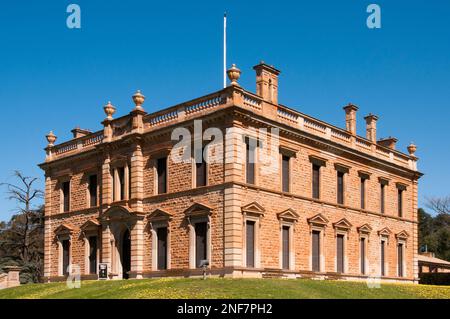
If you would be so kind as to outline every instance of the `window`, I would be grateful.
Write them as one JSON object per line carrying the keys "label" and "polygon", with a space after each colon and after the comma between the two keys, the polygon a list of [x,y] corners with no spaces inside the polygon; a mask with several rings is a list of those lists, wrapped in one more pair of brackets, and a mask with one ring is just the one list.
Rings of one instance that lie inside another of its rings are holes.
{"label": "window", "polygon": [[403,216],[403,189],[398,188],[398,216],[401,217]]}
{"label": "window", "polygon": [[401,243],[399,243],[397,248],[398,250],[397,254],[398,256],[397,260],[398,264],[398,275],[399,277],[403,277],[404,276],[403,263],[403,244]]}
{"label": "window", "polygon": [[68,270],[70,263],[70,240],[67,239],[62,241],[62,274],[65,276],[69,274]]}
{"label": "window", "polygon": [[315,164],[313,164],[313,170],[312,189],[312,194],[313,198],[318,199],[319,199],[320,195],[320,166]]}
{"label": "window", "polygon": [[337,174],[337,203],[340,204],[344,204],[344,172],[338,171]]}
{"label": "window", "polygon": [[246,266],[251,268],[255,267],[255,221],[246,221]]}
{"label": "window", "polygon": [[168,231],[167,227],[159,227],[161,228],[157,228],[156,235],[157,233],[157,238],[158,242],[157,247],[157,268],[158,270],[162,270],[167,269],[167,249]]}
{"label": "window", "polygon": [[381,276],[385,276],[385,242],[383,239],[381,242],[380,263],[381,262],[380,266],[381,270]]}
{"label": "window", "polygon": [[285,269],[289,269],[290,267],[290,253],[289,255],[290,248],[289,244],[290,240],[290,227],[288,226],[283,226],[282,229],[282,268]]}
{"label": "window", "polygon": [[360,181],[360,201],[361,209],[365,209],[365,203],[366,185],[366,178],[361,178]]}
{"label": "window", "polygon": [[366,265],[365,261],[366,255],[366,239],[367,238],[363,237],[361,238],[360,239],[360,270],[361,274],[365,274],[366,272]]}
{"label": "window", "polygon": [[289,192],[290,190],[290,166],[289,168],[290,162],[290,157],[285,155],[282,155],[282,191],[285,192]]}
{"label": "window", "polygon": [[207,164],[204,158],[205,150],[204,148],[202,151],[201,159],[196,159],[196,164],[195,162],[196,168],[196,187],[206,186],[207,182]]}
{"label": "window", "polygon": [[93,175],[89,176],[89,189],[90,203],[90,207],[94,207],[98,205],[98,200],[97,183],[98,185],[97,179],[97,175]]}
{"label": "window", "polygon": [[207,258],[207,223],[205,222],[200,222],[195,224],[195,237],[196,259],[196,267],[200,269],[202,260],[206,260]]}
{"label": "window", "polygon": [[96,236],[92,236],[88,238],[89,246],[89,273],[92,274],[96,274],[97,272],[97,238]]}
{"label": "window", "polygon": [[344,235],[340,234],[338,234],[336,238],[337,238],[337,272],[340,273],[344,273]]}
{"label": "window", "polygon": [[162,157],[164,158],[159,158],[157,161],[157,192],[158,194],[162,194],[167,192],[167,157]]}
{"label": "window", "polygon": [[70,181],[67,181],[62,183],[63,202],[63,212],[67,212],[70,211]]}
{"label": "window", "polygon": [[251,184],[255,184],[255,153],[256,149],[255,145],[250,145],[256,143],[249,140],[246,143],[246,183]]}
{"label": "window", "polygon": [[119,192],[119,198],[116,199],[119,201],[124,200],[125,198],[125,169],[124,167],[120,167],[117,169],[118,173],[118,180],[120,189]]}
{"label": "window", "polygon": [[380,185],[380,206],[381,214],[384,214],[385,212],[385,185],[386,184],[382,183]]}
{"label": "window", "polygon": [[320,272],[320,231],[314,231],[316,230],[312,231],[312,270],[316,272]]}

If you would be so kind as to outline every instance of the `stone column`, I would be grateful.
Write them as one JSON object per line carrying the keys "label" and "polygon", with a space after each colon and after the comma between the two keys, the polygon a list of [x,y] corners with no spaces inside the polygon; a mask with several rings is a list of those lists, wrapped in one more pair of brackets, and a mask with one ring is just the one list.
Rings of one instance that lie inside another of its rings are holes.
{"label": "stone column", "polygon": [[140,216],[136,221],[131,231],[131,268],[130,277],[132,278],[141,279],[142,277],[144,258],[144,222],[143,217]]}
{"label": "stone column", "polygon": [[136,144],[136,145],[131,158],[131,184],[130,205],[133,212],[139,212],[139,213],[143,212],[143,203],[142,205],[144,195],[143,184],[143,165],[144,167],[143,160],[142,149],[140,144]]}
{"label": "stone column", "polygon": [[[242,266],[242,228],[241,195],[241,187],[236,185],[230,185],[225,189],[224,198],[224,267],[238,267]],[[243,144],[243,138],[240,128],[233,127],[227,130],[225,145],[225,182],[231,182],[242,181],[243,171],[243,156],[242,152]]]}
{"label": "stone column", "polygon": [[101,262],[103,263],[107,263],[108,265],[108,272],[109,274],[112,270],[112,261],[111,240],[111,231],[108,223],[104,223],[106,224],[102,224],[101,248]]}
{"label": "stone column", "polygon": [[112,184],[112,180],[110,168],[110,158],[109,154],[106,154],[103,162],[102,169],[102,180],[101,178],[102,184],[102,203],[105,207],[105,210],[111,204],[112,200],[112,191],[113,193]]}

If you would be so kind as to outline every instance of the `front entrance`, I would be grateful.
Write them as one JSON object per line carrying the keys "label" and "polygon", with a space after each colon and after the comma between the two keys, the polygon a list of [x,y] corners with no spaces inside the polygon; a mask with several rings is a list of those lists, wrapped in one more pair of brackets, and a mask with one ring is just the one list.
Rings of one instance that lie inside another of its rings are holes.
{"label": "front entrance", "polygon": [[122,242],[121,252],[122,252],[121,256],[122,272],[123,279],[128,279],[129,277],[129,272],[131,269],[131,239],[129,230],[128,229],[124,231],[121,242]]}

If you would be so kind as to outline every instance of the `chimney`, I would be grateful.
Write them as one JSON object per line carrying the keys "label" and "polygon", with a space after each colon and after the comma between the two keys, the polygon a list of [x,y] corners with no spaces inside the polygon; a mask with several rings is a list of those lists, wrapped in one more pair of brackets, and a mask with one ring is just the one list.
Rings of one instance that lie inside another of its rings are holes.
{"label": "chimney", "polygon": [[396,142],[399,141],[395,138],[390,136],[388,138],[384,138],[379,140],[377,143],[382,146],[387,147],[393,150],[397,149],[396,148]]}
{"label": "chimney", "polygon": [[252,68],[256,71],[256,94],[260,96],[264,100],[270,102],[274,104],[278,104],[278,76],[281,72],[272,66],[268,65],[262,61],[257,65]]}
{"label": "chimney", "polygon": [[79,129],[81,128],[77,127],[72,130],[71,131],[73,135],[73,138],[77,138],[85,136],[93,132],[83,129]]}
{"label": "chimney", "polygon": [[346,130],[352,134],[352,135],[356,135],[356,113],[358,109],[358,107],[350,103],[342,109],[346,110],[345,111],[346,115]]}
{"label": "chimney", "polygon": [[370,113],[369,114],[369,115],[365,117],[364,118],[366,122],[366,138],[372,142],[372,143],[376,143],[376,136],[377,130],[376,126],[378,118],[377,116]]}

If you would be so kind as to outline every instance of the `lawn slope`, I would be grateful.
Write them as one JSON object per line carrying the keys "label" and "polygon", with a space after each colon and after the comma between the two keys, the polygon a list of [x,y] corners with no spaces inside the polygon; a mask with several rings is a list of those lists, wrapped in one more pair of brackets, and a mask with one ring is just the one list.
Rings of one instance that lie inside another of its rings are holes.
{"label": "lawn slope", "polygon": [[0,290],[0,299],[21,298],[44,298],[55,299],[92,298],[108,299],[113,298],[178,298],[182,299],[193,298],[207,298],[211,299],[224,298],[293,298],[297,299],[314,298],[356,298],[360,299],[385,298],[391,299],[402,298],[414,299],[431,298],[443,298],[450,299],[450,287],[403,284],[384,284],[379,288],[369,288],[366,283],[360,282],[304,280],[258,279],[210,279],[206,280],[196,279],[183,279],[165,278],[163,279],[131,280],[103,281],[82,281],[80,289],[68,289],[65,283],[36,284],[24,285],[19,287]]}

